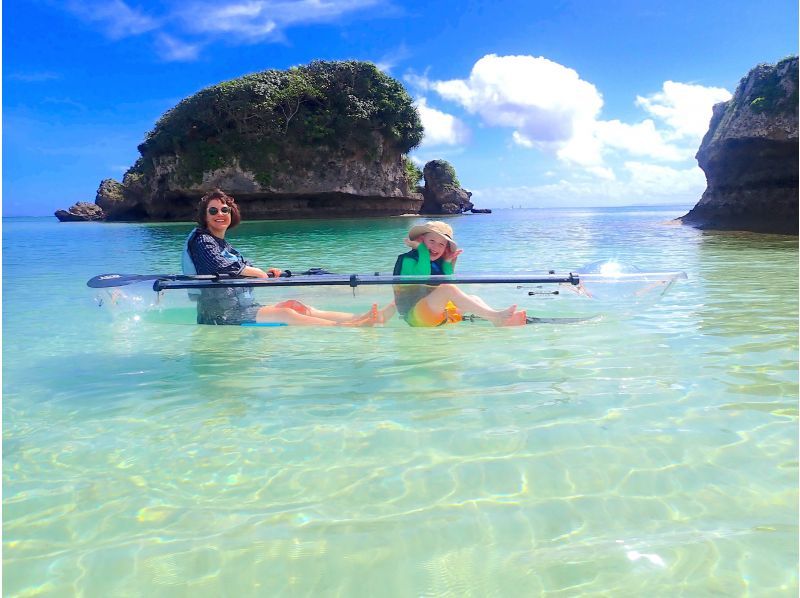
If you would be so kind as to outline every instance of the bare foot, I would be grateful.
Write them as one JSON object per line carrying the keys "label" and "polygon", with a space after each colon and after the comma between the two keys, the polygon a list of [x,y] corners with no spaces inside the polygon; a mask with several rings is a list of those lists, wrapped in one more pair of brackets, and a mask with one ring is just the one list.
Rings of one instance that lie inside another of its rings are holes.
{"label": "bare foot", "polygon": [[355,322],[363,321],[365,319],[372,319],[377,322],[379,320],[378,311],[378,304],[372,304],[371,308],[363,314],[354,314],[350,317],[343,321],[351,324]]}
{"label": "bare foot", "polygon": [[378,321],[378,314],[377,305],[374,305],[367,313],[347,321],[337,323],[338,326],[357,327],[374,326]]}
{"label": "bare foot", "polygon": [[490,317],[486,318],[496,326],[502,326],[504,322],[510,318],[516,311],[517,305],[515,304],[503,310],[496,312],[496,314]]}
{"label": "bare foot", "polygon": [[497,317],[501,321],[506,319],[512,316],[516,311],[517,305],[515,304],[507,308],[498,312]]}
{"label": "bare foot", "polygon": [[526,311],[522,310],[523,311],[516,311],[510,316],[504,320],[498,325],[502,326],[518,326],[527,324],[527,320]]}

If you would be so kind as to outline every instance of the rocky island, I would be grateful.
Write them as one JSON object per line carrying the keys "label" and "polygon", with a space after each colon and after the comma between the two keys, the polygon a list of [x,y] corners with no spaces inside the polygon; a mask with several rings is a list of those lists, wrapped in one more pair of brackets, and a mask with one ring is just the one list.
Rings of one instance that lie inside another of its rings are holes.
{"label": "rocky island", "polygon": [[735,230],[798,235],[798,57],[791,57],[772,65],[759,65],[741,80],[732,99],[714,106],[710,127],[701,144],[696,157],[707,178],[707,188],[697,205],[678,221],[702,229]]}
{"label": "rocky island", "polygon": [[349,61],[331,62],[319,61],[286,70],[267,70],[208,87],[187,98],[165,113],[139,146],[140,157],[119,182],[110,178],[101,181],[94,204],[80,202],[55,214],[61,221],[96,220],[121,221],[191,221],[199,197],[216,186],[236,197],[248,219],[262,219],[357,216],[383,216],[419,212],[426,200],[426,213],[458,213],[472,209],[468,192],[447,181],[427,191],[417,186],[423,175],[406,154],[420,143],[424,132],[411,98],[402,85],[367,62]]}
{"label": "rocky island", "polygon": [[422,189],[423,201],[420,212],[428,214],[456,214],[468,211],[475,211],[474,206],[470,200],[472,194],[462,188],[452,165],[445,160],[432,160],[425,165],[423,172],[426,186]]}

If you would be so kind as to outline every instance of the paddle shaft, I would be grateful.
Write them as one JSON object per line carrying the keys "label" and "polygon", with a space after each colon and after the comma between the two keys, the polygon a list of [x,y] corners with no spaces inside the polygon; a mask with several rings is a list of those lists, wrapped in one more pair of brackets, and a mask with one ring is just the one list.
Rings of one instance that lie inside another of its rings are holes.
{"label": "paddle shaft", "polygon": [[576,274],[562,275],[454,275],[418,276],[368,275],[352,274],[350,275],[327,275],[295,276],[268,279],[260,278],[229,278],[224,280],[180,278],[156,279],[152,288],[156,291],[171,289],[187,289],[229,287],[281,287],[304,286],[346,286],[354,288],[361,286],[384,285],[491,284],[568,284],[577,285],[580,281]]}

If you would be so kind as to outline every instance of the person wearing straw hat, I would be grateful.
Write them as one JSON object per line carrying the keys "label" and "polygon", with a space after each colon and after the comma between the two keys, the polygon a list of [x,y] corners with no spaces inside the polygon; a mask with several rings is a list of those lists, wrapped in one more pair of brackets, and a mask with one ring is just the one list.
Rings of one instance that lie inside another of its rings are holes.
{"label": "person wearing straw hat", "polygon": [[[470,311],[498,326],[521,325],[526,323],[525,311],[516,312],[516,304],[502,310],[497,310],[489,306],[478,296],[465,294],[458,286],[450,284],[433,285],[394,285],[395,303],[398,313],[409,325],[417,327],[432,327],[459,320],[463,312]],[[424,224],[413,226],[404,242],[412,250],[398,256],[394,269],[393,275],[424,276],[453,274],[457,258],[462,252],[455,241],[452,228],[448,224],[438,221],[429,221]]]}

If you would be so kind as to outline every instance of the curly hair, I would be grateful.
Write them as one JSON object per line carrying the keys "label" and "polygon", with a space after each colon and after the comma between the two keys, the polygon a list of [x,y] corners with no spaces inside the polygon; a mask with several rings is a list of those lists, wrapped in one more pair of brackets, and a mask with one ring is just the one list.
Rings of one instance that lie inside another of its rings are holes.
{"label": "curly hair", "polygon": [[204,195],[199,201],[195,218],[196,223],[202,228],[207,228],[207,222],[206,217],[208,203],[215,199],[220,201],[231,209],[231,223],[229,229],[236,227],[241,221],[241,217],[239,209],[234,199],[219,189],[213,189]]}

